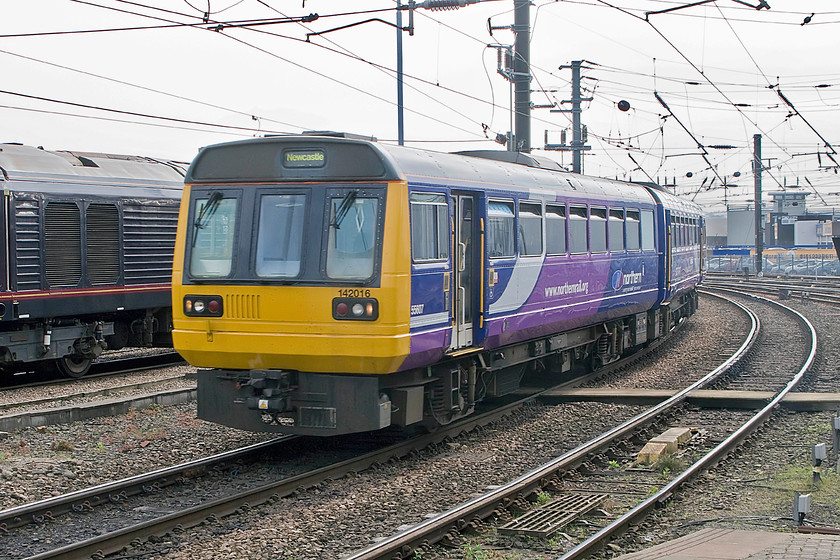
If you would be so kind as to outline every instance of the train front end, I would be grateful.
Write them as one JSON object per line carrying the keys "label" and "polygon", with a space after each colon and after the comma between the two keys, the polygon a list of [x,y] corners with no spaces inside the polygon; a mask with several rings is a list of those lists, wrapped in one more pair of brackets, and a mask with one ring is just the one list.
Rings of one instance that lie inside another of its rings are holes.
{"label": "train front end", "polygon": [[266,138],[210,146],[202,150],[189,168],[180,214],[173,272],[174,347],[198,370],[198,415],[203,419],[246,430],[321,435],[376,430],[391,424],[394,404],[382,389],[382,378],[399,370],[409,353],[410,264],[408,224],[398,218],[408,212],[407,186],[388,158],[371,143],[355,139],[313,136]]}

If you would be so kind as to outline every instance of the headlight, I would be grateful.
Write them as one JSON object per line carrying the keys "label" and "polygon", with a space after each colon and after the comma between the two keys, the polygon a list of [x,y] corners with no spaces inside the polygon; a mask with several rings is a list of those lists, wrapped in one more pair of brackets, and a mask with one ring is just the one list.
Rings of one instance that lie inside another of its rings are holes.
{"label": "headlight", "polygon": [[198,295],[186,295],[183,301],[183,310],[185,315],[192,317],[221,317],[223,314],[223,301],[221,296],[211,295],[212,296]]}
{"label": "headlight", "polygon": [[339,320],[354,320],[373,321],[378,319],[378,300],[370,298],[334,298],[332,301],[332,310],[333,318]]}

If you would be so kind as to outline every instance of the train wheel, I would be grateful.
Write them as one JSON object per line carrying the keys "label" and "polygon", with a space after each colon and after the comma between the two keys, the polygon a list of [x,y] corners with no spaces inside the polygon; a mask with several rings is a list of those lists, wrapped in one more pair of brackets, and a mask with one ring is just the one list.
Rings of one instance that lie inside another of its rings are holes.
{"label": "train wheel", "polygon": [[92,363],[92,359],[76,354],[63,357],[56,360],[56,367],[62,375],[72,378],[79,378],[85,375],[90,369]]}

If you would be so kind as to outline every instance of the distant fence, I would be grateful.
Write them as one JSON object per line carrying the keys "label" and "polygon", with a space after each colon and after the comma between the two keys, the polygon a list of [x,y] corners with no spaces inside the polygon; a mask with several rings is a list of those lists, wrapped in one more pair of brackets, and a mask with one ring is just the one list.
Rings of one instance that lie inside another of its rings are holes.
{"label": "distant fence", "polygon": [[[798,249],[769,249],[763,252],[762,269],[763,274],[768,275],[789,276],[793,275],[818,276],[840,276],[840,261],[833,249]],[[753,250],[742,249],[719,248],[707,251],[707,270],[713,272],[727,272],[735,274],[742,274],[746,272],[750,274],[756,274],[756,258]]]}

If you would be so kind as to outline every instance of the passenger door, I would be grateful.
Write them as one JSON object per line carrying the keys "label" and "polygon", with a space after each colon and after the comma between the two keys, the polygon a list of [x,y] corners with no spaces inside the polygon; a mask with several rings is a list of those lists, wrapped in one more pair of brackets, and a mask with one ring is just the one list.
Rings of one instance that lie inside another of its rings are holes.
{"label": "passenger door", "polygon": [[476,249],[477,243],[475,212],[476,202],[473,195],[453,194],[454,212],[454,275],[455,298],[452,349],[455,350],[472,346],[474,341],[474,322],[479,313],[476,291],[481,277],[477,268],[481,261]]}

